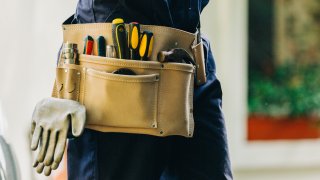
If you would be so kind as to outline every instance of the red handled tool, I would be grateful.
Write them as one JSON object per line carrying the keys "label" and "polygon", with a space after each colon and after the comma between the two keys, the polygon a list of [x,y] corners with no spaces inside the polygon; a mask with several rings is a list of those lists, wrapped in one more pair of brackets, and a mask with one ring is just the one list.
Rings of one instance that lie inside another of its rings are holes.
{"label": "red handled tool", "polygon": [[94,43],[94,39],[89,35],[85,38],[84,42],[85,41],[84,45],[84,49],[83,54],[92,55],[93,47]]}

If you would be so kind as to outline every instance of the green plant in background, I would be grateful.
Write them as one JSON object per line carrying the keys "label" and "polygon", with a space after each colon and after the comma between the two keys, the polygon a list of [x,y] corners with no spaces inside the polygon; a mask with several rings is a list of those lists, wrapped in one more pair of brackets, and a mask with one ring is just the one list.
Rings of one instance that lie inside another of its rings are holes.
{"label": "green plant in background", "polygon": [[[274,73],[271,75],[267,76],[259,72],[251,71],[249,78],[249,110],[250,114],[278,117],[286,116],[293,117],[315,117],[320,119],[320,64],[306,65],[290,63],[282,65],[276,67]],[[291,63],[295,61],[287,61]]]}

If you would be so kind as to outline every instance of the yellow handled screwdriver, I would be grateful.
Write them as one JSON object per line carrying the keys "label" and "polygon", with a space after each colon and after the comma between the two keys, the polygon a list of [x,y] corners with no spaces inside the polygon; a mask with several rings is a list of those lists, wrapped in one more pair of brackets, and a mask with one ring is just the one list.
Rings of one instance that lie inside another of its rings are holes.
{"label": "yellow handled screwdriver", "polygon": [[119,18],[117,18],[112,21],[112,33],[114,45],[116,52],[117,58],[122,59],[127,59],[128,50],[127,39],[127,34],[125,26],[123,19]]}
{"label": "yellow handled screwdriver", "polygon": [[140,58],[139,53],[139,49],[140,31],[140,27],[139,23],[135,22],[133,22],[129,24],[129,43],[130,55],[130,59],[137,60],[141,59]]}
{"label": "yellow handled screwdriver", "polygon": [[150,57],[152,53],[153,47],[153,42],[154,40],[153,33],[149,31],[144,31],[142,34],[141,40],[140,43],[139,54],[141,58],[141,60],[148,60]]}

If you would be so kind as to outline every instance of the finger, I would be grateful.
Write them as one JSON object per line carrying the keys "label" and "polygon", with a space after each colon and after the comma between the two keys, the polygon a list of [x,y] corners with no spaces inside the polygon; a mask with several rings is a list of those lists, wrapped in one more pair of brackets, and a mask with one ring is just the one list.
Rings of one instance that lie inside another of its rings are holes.
{"label": "finger", "polygon": [[58,141],[56,147],[55,153],[54,156],[54,161],[52,165],[52,169],[54,170],[57,169],[62,159],[64,152],[66,144],[67,134],[67,132],[65,131],[63,131],[59,133],[58,137]]}
{"label": "finger", "polygon": [[43,161],[45,157],[46,152],[48,144],[48,137],[50,132],[46,130],[44,130],[42,134],[42,143],[40,151],[37,157],[37,159],[39,162],[43,162]]}
{"label": "finger", "polygon": [[34,152],[37,148],[39,143],[40,137],[42,133],[43,130],[41,126],[37,126],[34,131],[32,138],[31,147],[31,148]]}
{"label": "finger", "polygon": [[39,162],[38,163],[37,158],[35,158],[33,163],[33,167],[36,168],[38,166]]}
{"label": "finger", "polygon": [[50,166],[45,166],[44,171],[45,176],[50,176],[52,170]]}
{"label": "finger", "polygon": [[47,152],[45,156],[44,162],[45,166],[50,166],[52,164],[54,153],[56,147],[57,139],[57,132],[53,131],[50,134],[49,144],[48,145]]}
{"label": "finger", "polygon": [[35,134],[34,133],[35,127],[36,127],[36,123],[34,122],[32,122],[31,129],[31,135]]}
{"label": "finger", "polygon": [[40,164],[36,167],[36,171],[40,174],[42,173],[44,168],[44,164],[42,163],[38,163]]}
{"label": "finger", "polygon": [[84,106],[80,106],[77,111],[73,114],[71,116],[71,124],[72,132],[73,136],[78,137],[82,134],[85,125],[86,119],[86,110]]}

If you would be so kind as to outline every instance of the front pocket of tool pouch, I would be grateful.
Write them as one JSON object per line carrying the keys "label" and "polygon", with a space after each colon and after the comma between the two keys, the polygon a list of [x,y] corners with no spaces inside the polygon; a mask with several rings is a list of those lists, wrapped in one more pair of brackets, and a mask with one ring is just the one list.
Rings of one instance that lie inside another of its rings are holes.
{"label": "front pocket of tool pouch", "polygon": [[90,121],[87,123],[90,125],[99,125],[111,127],[143,128],[157,128],[157,114],[158,92],[158,88],[159,74],[142,75],[122,75],[104,72],[105,71],[99,71],[92,69],[87,69],[85,74],[83,103],[86,107],[87,111],[87,117]]}
{"label": "front pocket of tool pouch", "polygon": [[65,68],[56,68],[56,80],[55,84],[56,94],[57,98],[74,100],[77,101],[79,101],[79,97],[80,83],[81,74],[79,70],[75,69]]}

